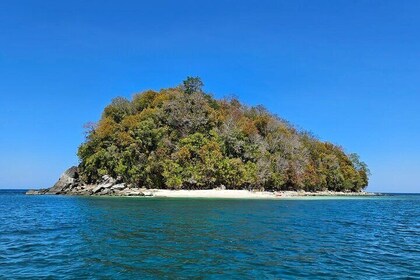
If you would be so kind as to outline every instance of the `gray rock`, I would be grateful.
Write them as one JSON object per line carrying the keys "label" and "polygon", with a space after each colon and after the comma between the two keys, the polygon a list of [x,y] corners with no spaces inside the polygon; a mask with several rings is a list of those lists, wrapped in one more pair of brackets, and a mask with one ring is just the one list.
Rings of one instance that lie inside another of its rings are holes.
{"label": "gray rock", "polygon": [[103,185],[100,185],[96,186],[96,187],[92,189],[92,193],[94,193],[94,194],[99,192],[99,191],[103,189]]}
{"label": "gray rock", "polygon": [[108,189],[112,187],[113,186],[115,185],[112,183],[105,183],[103,184],[98,185],[100,186],[104,189]]}
{"label": "gray rock", "polygon": [[129,192],[128,192],[124,195],[131,196],[144,196],[144,193],[140,191],[131,191]]}
{"label": "gray rock", "polygon": [[110,194],[111,190],[107,188],[105,189],[103,189],[100,194],[103,195],[105,195]]}
{"label": "gray rock", "polygon": [[102,178],[102,181],[99,183],[104,184],[112,184],[112,185],[116,184],[116,180],[108,175],[104,175]]}
{"label": "gray rock", "polygon": [[122,190],[126,188],[126,187],[124,183],[119,183],[121,184],[117,184],[111,187],[112,190]]}
{"label": "gray rock", "polygon": [[41,194],[39,190],[29,190],[25,193],[28,195],[37,195]]}
{"label": "gray rock", "polygon": [[81,195],[90,195],[91,193],[92,192],[85,190],[80,191],[78,194]]}
{"label": "gray rock", "polygon": [[101,191],[105,189],[110,189],[115,185],[116,181],[116,180],[111,177],[107,175],[104,175],[102,178],[102,180],[97,186],[92,189],[92,193],[95,194]]}
{"label": "gray rock", "polygon": [[59,179],[54,185],[54,186],[49,189],[46,193],[47,194],[58,194],[62,192],[66,189],[68,189],[74,186],[78,177],[78,169],[75,165],[64,172]]}

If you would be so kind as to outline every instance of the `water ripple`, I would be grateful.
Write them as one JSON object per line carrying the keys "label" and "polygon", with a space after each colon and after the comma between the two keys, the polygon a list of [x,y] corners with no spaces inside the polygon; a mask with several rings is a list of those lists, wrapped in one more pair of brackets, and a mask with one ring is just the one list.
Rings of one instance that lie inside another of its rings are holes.
{"label": "water ripple", "polygon": [[0,279],[172,279],[176,278],[223,279],[294,279],[298,278],[317,279],[420,279],[420,196],[402,196],[370,199],[338,200],[297,200],[275,201],[184,199],[92,198],[50,196],[25,196],[21,193],[0,193]]}

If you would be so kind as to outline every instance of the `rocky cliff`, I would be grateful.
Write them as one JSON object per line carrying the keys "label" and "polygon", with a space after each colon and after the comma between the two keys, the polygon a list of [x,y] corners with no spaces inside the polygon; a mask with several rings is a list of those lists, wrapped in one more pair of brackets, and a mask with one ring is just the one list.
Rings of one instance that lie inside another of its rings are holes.
{"label": "rocky cliff", "polygon": [[151,192],[145,189],[137,188],[131,188],[122,182],[120,178],[115,179],[107,175],[104,175],[98,184],[86,184],[82,181],[80,179],[77,166],[73,166],[62,174],[58,180],[51,188],[36,190],[28,190],[26,194],[31,195],[101,195],[124,196],[152,196]]}

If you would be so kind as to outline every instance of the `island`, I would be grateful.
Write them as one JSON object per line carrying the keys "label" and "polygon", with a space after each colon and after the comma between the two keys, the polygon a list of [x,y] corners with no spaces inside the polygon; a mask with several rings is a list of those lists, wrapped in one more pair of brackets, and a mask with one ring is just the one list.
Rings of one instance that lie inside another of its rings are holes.
{"label": "island", "polygon": [[78,149],[79,164],[68,169],[53,187],[47,189],[29,190],[27,194],[99,195],[118,196],[197,197],[273,198],[300,195],[308,196],[319,195],[365,195],[370,173],[366,164],[354,153],[348,153],[340,146],[320,140],[311,133],[296,127],[282,118],[269,112],[264,106],[246,106],[236,98],[217,99],[203,90],[203,83],[199,77],[188,77],[179,86],[158,90],[149,90],[134,95],[131,100],[118,96],[105,108],[99,122],[86,124],[86,139]]}

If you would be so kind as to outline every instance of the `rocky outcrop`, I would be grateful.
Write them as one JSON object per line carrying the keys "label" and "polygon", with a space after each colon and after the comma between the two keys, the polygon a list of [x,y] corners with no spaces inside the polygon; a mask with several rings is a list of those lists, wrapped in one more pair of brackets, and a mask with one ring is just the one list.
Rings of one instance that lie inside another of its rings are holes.
{"label": "rocky outcrop", "polygon": [[35,190],[30,189],[32,190],[29,190],[25,193],[28,195],[39,195],[44,194],[49,190],[45,189]]}
{"label": "rocky outcrop", "polygon": [[133,188],[124,183],[121,178],[113,178],[105,174],[97,184],[86,184],[80,180],[77,166],[73,166],[64,172],[54,186],[48,189],[32,190],[28,190],[26,194],[31,195],[41,195],[45,194],[50,195],[98,195],[121,196],[153,196],[153,192],[140,188]]}
{"label": "rocky outcrop", "polygon": [[115,190],[118,191],[122,190],[126,188],[126,185],[123,183],[119,183],[121,184],[117,184],[111,187],[111,190]]}
{"label": "rocky outcrop", "polygon": [[76,166],[72,166],[62,174],[58,181],[45,193],[48,194],[59,194],[64,193],[72,189],[78,185],[79,181],[78,169]]}
{"label": "rocky outcrop", "polygon": [[[202,192],[208,192],[204,197],[221,197],[232,198],[228,193],[234,190],[227,190],[223,185],[218,188],[211,190],[197,190],[198,194],[191,194],[195,191],[179,190],[162,190],[138,188],[125,184],[121,178],[113,178],[105,174],[96,184],[87,184],[80,179],[77,167],[73,166],[64,172],[54,186],[48,189],[32,190],[27,191],[27,195],[70,195],[93,196],[144,196],[167,197],[203,197]],[[361,192],[336,192],[326,191],[316,192],[294,191],[285,191],[279,192],[265,193],[261,192],[253,197],[266,197],[270,198],[291,197],[316,196],[348,196],[375,195],[371,193]],[[243,190],[236,190],[237,194],[233,198],[250,198],[249,193],[254,193]],[[220,192],[226,194],[220,196]],[[238,195],[238,191],[243,193]],[[245,191],[246,195],[242,196]]]}
{"label": "rocky outcrop", "polygon": [[101,191],[105,191],[108,193],[112,186],[113,188],[114,184],[115,186],[116,180],[111,177],[107,175],[104,175],[102,178],[102,182],[95,187],[92,191],[95,194]]}

